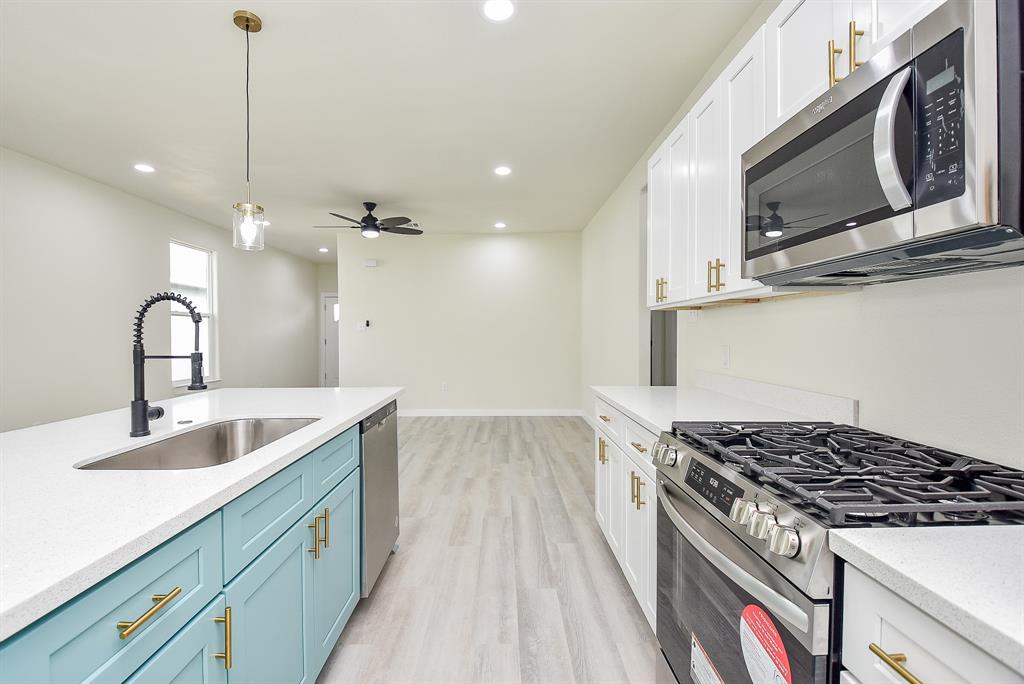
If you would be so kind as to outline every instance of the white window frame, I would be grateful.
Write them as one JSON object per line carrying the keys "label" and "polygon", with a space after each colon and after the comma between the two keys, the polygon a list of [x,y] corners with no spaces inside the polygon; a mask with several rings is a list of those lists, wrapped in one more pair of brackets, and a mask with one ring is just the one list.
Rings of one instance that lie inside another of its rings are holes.
{"label": "white window frame", "polygon": [[[220,382],[219,367],[219,337],[217,327],[219,319],[217,315],[217,252],[196,244],[170,237],[169,243],[204,252],[208,255],[208,271],[207,275],[208,289],[208,298],[210,305],[209,313],[201,313],[203,324],[208,326],[207,332],[209,341],[209,359],[203,359],[208,363],[209,375],[204,377],[204,383]],[[181,388],[186,387],[191,383],[189,378],[174,381],[173,374],[171,380],[173,388]],[[177,311],[171,306],[171,316],[191,317],[187,311]],[[173,288],[169,279],[169,286]]]}

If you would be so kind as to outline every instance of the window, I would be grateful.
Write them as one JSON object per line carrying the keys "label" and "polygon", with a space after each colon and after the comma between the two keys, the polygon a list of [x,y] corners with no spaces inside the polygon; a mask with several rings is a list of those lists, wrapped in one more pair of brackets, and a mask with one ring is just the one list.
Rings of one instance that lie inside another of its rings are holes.
{"label": "window", "polygon": [[[216,354],[216,335],[215,252],[172,241],[170,245],[170,285],[172,290],[191,300],[204,319],[200,326],[200,350],[203,354],[203,376],[208,380],[216,380],[217,363]],[[187,355],[194,351],[194,325],[187,310],[179,304],[171,302],[171,355]],[[188,359],[173,359],[171,363],[171,377],[173,385],[187,385],[190,378],[190,363]]]}

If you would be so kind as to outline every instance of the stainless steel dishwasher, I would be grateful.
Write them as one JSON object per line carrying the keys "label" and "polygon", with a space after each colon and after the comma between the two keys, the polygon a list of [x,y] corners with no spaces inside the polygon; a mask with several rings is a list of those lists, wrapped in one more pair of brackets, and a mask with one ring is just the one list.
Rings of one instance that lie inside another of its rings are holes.
{"label": "stainless steel dishwasher", "polygon": [[397,417],[397,402],[393,401],[362,420],[360,425],[362,445],[363,490],[362,579],[361,596],[368,596],[391,553],[396,550],[399,531],[399,503]]}

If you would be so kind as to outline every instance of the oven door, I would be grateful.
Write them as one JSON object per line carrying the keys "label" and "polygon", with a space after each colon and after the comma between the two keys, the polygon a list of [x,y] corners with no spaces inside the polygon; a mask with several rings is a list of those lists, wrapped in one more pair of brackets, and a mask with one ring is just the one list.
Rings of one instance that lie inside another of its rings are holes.
{"label": "oven door", "polygon": [[658,477],[657,570],[657,638],[677,681],[701,684],[817,684],[826,682],[829,670],[829,624],[832,603],[811,601],[672,482]]}

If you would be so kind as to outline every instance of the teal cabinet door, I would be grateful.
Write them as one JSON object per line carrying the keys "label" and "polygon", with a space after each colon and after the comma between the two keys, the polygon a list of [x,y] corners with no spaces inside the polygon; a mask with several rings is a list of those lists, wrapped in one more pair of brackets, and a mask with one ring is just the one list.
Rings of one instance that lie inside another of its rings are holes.
{"label": "teal cabinet door", "polygon": [[223,659],[216,657],[225,653],[225,625],[215,619],[224,617],[225,601],[223,596],[219,596],[179,632],[128,679],[126,684],[227,684],[228,672]]}
{"label": "teal cabinet door", "polygon": [[338,640],[360,597],[361,547],[361,518],[360,479],[361,469],[357,469],[320,501],[313,511],[319,518],[321,545],[319,558],[310,554],[307,560],[311,566],[310,599],[309,617],[311,621],[307,642],[308,658],[313,674],[319,672]]}
{"label": "teal cabinet door", "polygon": [[314,450],[306,458],[313,461],[315,488],[315,500],[323,497],[350,474],[360,463],[361,450],[360,425],[356,424],[341,434]]}
{"label": "teal cabinet door", "polygon": [[308,512],[320,496],[315,493],[313,470],[313,460],[307,455],[229,503],[222,509],[224,549],[224,580],[230,580],[265,550],[280,536]]}
{"label": "teal cabinet door", "polygon": [[233,662],[229,675],[230,681],[248,684],[288,684],[311,683],[316,679],[309,668],[304,647],[308,622],[307,611],[309,591],[310,553],[307,549],[313,548],[314,530],[306,526],[313,521],[313,514],[309,513],[289,529],[225,588],[226,605],[232,609],[232,640]]}
{"label": "teal cabinet door", "polygon": [[9,639],[0,644],[0,682],[24,684],[38,683],[121,682],[135,671],[218,594],[223,586],[220,513],[216,513],[188,529]]}

